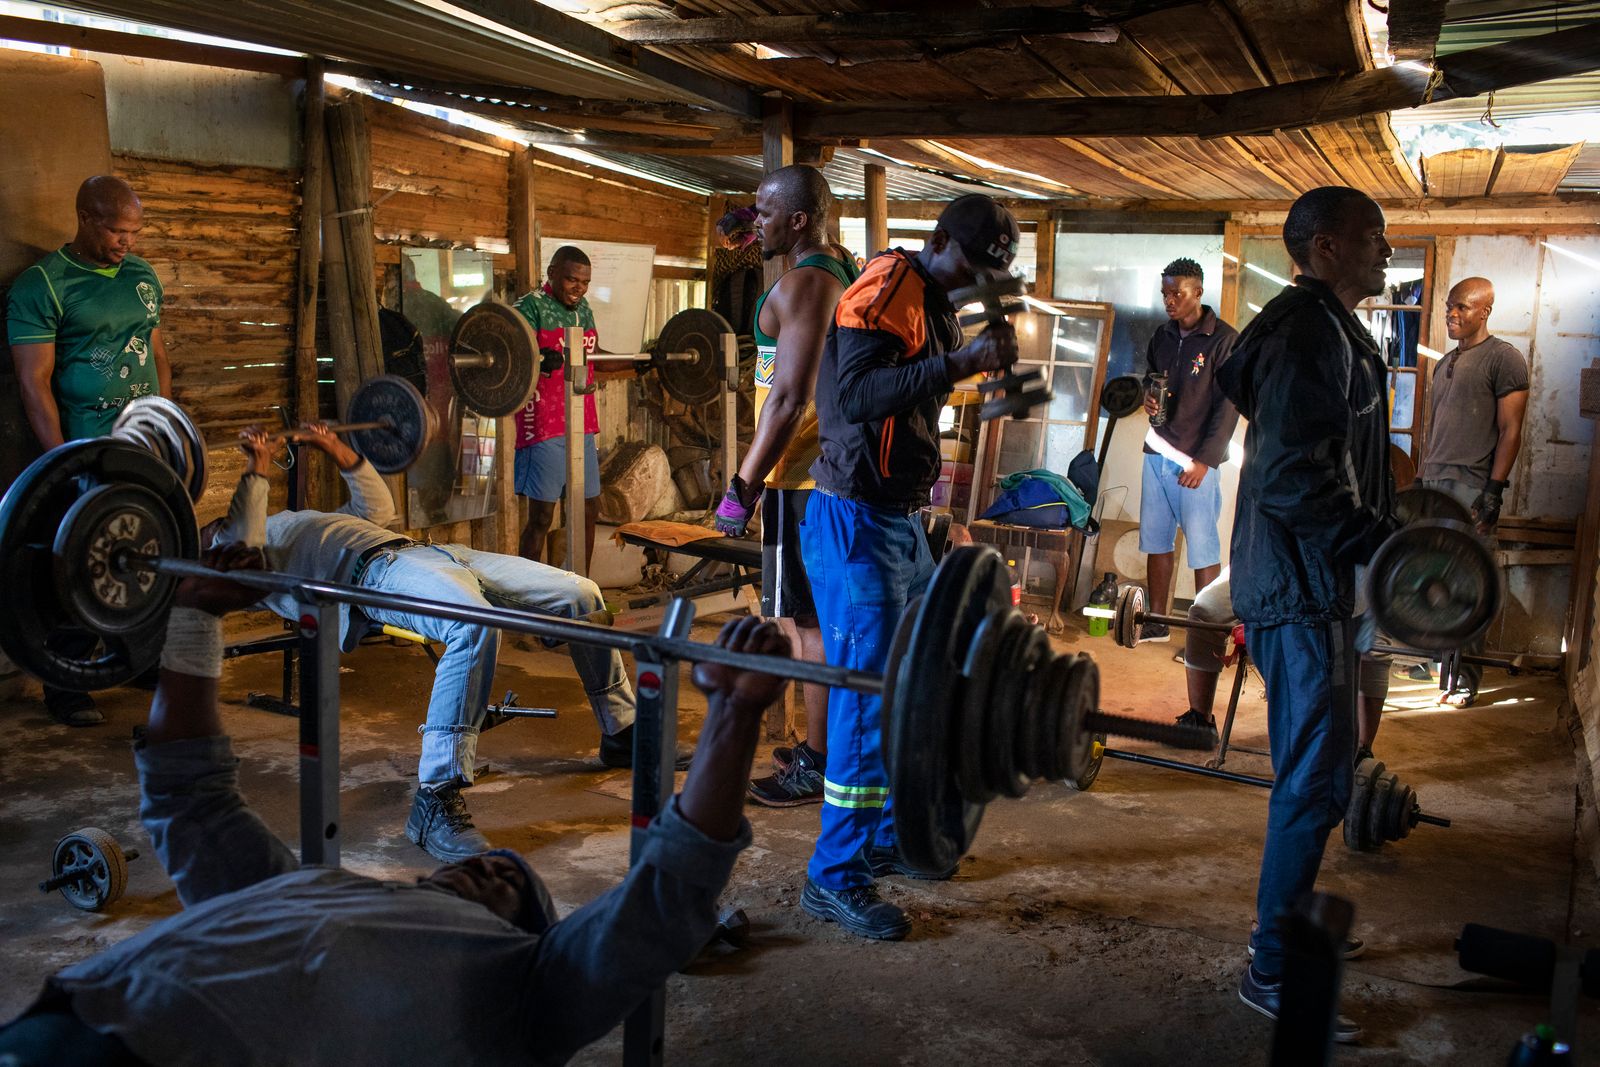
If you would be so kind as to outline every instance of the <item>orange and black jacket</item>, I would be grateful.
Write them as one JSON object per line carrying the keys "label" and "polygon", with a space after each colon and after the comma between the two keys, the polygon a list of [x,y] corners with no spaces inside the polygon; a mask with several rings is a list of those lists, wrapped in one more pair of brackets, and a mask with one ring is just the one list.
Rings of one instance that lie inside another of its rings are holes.
{"label": "orange and black jacket", "polygon": [[941,467],[937,418],[953,387],[945,355],[961,346],[963,334],[945,292],[910,254],[896,248],[873,259],[840,299],[825,346],[815,396],[822,453],[810,470],[818,485],[833,494],[870,505],[910,511],[926,504]]}

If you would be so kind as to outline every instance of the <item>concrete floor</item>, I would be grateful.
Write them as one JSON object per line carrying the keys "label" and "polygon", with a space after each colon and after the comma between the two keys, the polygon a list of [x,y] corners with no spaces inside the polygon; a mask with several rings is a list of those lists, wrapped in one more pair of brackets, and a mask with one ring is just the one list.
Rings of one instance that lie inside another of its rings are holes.
{"label": "concrete floor", "polygon": [[[884,882],[886,895],[911,910],[916,930],[903,944],[866,943],[803,915],[797,906],[818,809],[750,809],[756,844],[742,859],[725,899],[746,909],[755,925],[751,947],[706,959],[669,983],[668,1060],[676,1063],[897,1064],[994,1062],[1074,1064],[1265,1063],[1271,1025],[1236,1001],[1264,823],[1266,792],[1108,760],[1095,788],[1080,795],[1052,782],[990,807],[972,853],[950,883]],[[1558,683],[1489,673],[1481,706],[1462,712],[1432,710],[1433,686],[1396,680],[1378,753],[1418,790],[1426,809],[1455,819],[1451,830],[1424,826],[1378,854],[1349,854],[1334,836],[1321,885],[1354,900],[1369,953],[1345,972],[1345,1010],[1368,1029],[1364,1046],[1337,1052],[1341,1064],[1502,1064],[1515,1037],[1547,1016],[1543,998],[1495,989],[1457,968],[1450,942],[1468,920],[1576,942],[1600,943],[1600,898],[1591,869],[1575,860],[1573,752],[1557,720]],[[170,884],[149,855],[132,864],[128,895],[102,915],[84,914],[36,891],[57,836],[90,823],[145,851],[127,742],[149,699],[124,689],[101,696],[107,726],[74,731],[52,725],[34,700],[13,701],[0,718],[0,933],[8,963],[0,974],[0,1019],[23,1008],[46,975],[177,910]],[[516,688],[525,703],[560,707],[560,720],[514,722],[485,736],[479,752],[491,768],[469,795],[472,809],[493,843],[527,851],[566,911],[618,879],[627,864],[627,776],[596,763],[596,728],[564,654],[506,649],[495,689]],[[347,657],[344,675],[344,864],[388,877],[425,873],[434,864],[402,836],[430,667],[420,651],[376,646]],[[234,704],[224,713],[245,764],[244,787],[270,823],[294,843],[296,768],[293,721]],[[1174,644],[1125,649],[1075,633],[1058,646],[1090,649],[1101,664],[1104,707],[1159,719],[1185,707]],[[231,662],[222,689],[231,700],[278,685],[275,659]],[[1261,685],[1246,683],[1236,741],[1265,745]],[[1600,1062],[1600,1018],[1589,1008],[1579,1031],[1591,1062]],[[620,1030],[578,1058],[585,1065],[619,1061]],[[704,706],[685,680],[685,731],[696,729]],[[1265,772],[1265,760],[1239,754],[1229,768]]]}

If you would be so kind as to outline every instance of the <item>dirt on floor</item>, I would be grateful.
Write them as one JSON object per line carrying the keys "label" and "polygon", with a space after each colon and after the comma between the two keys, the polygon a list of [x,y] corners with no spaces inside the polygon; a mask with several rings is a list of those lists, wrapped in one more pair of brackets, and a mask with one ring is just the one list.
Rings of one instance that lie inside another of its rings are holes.
{"label": "dirt on floor", "polygon": [[[1040,782],[1022,800],[991,803],[971,854],[948,883],[885,879],[884,893],[913,914],[913,936],[897,944],[866,942],[805,916],[797,907],[819,809],[748,809],[755,837],[723,899],[750,915],[753,936],[745,949],[717,948],[669,983],[666,1058],[675,1063],[848,1064],[1255,1064],[1266,1063],[1272,1026],[1236,1000],[1265,821],[1266,791],[1110,760],[1088,793]],[[1556,680],[1488,672],[1479,706],[1461,712],[1435,709],[1433,685],[1396,678],[1377,751],[1452,828],[1421,827],[1377,853],[1353,854],[1333,837],[1320,887],[1353,899],[1368,953],[1345,969],[1345,1011],[1367,1029],[1363,1045],[1337,1051],[1336,1063],[1501,1065],[1517,1036],[1550,1016],[1545,997],[1511,991],[1458,969],[1451,942],[1468,920],[1575,943],[1600,944],[1600,898],[1591,869],[1574,857],[1575,794],[1573,752],[1557,714],[1561,691]],[[52,725],[35,699],[13,700],[0,714],[0,924],[8,965],[0,975],[0,1019],[24,1008],[45,976],[178,910],[177,901],[140,828],[128,739],[148,706],[148,694],[127,688],[99,696],[108,724],[78,731]],[[560,708],[560,719],[515,721],[484,735],[479,751],[487,769],[468,795],[476,819],[494,844],[526,851],[566,912],[616,882],[627,866],[629,777],[596,761],[597,728],[564,652],[518,650],[506,645],[494,690],[516,689],[525,704]],[[419,723],[432,668],[418,649],[367,646],[346,658],[343,673],[343,864],[385,878],[423,874],[435,865],[401,833],[413,786]],[[297,832],[295,721],[244,706],[248,691],[277,691],[276,657],[230,661],[222,685],[248,797],[291,845]],[[56,838],[82,825],[98,825],[147,855],[131,864],[128,894],[102,914],[82,913],[37,890]],[[1168,719],[1186,706],[1173,644],[1125,650],[1077,633],[1057,645],[1092,651],[1102,667],[1102,703],[1107,710]],[[1234,741],[1264,748],[1264,711],[1259,679],[1246,682]],[[1580,1027],[1582,1062],[1600,1062],[1600,1018],[1586,1005]],[[697,730],[704,704],[684,677],[681,717],[686,738]],[[619,1061],[621,1029],[579,1056],[584,1065]],[[1264,758],[1235,753],[1227,768],[1268,774]]]}

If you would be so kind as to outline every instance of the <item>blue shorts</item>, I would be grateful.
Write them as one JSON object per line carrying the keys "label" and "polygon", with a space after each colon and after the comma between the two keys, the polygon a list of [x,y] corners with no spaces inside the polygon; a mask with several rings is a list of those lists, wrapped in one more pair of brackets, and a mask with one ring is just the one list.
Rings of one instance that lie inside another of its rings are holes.
{"label": "blue shorts", "polygon": [[1170,553],[1174,550],[1177,530],[1181,525],[1186,541],[1189,567],[1196,570],[1221,563],[1221,549],[1218,531],[1221,507],[1220,475],[1217,469],[1209,468],[1199,488],[1191,490],[1181,487],[1177,480],[1183,468],[1161,455],[1150,453],[1144,456],[1140,510],[1139,549],[1144,554]]}
{"label": "blue shorts", "polygon": [[[538,501],[552,503],[561,500],[567,483],[567,457],[564,437],[559,436],[515,449],[514,468],[514,486],[516,494]],[[585,471],[584,478],[586,499],[593,499],[601,495],[601,486],[597,448],[594,434],[584,434]]]}

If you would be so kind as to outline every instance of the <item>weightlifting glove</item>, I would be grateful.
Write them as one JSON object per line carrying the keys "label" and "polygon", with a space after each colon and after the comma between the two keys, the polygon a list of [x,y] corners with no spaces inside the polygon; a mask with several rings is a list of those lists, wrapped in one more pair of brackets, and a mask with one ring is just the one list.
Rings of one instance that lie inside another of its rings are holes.
{"label": "weightlifting glove", "polygon": [[762,486],[750,487],[739,475],[734,474],[715,513],[714,524],[719,533],[732,537],[743,537],[760,496]]}
{"label": "weightlifting glove", "polygon": [[539,366],[539,374],[544,375],[553,374],[556,370],[561,369],[565,362],[564,352],[557,348],[540,348],[541,359]]}
{"label": "weightlifting glove", "polygon": [[1489,479],[1471,506],[1471,513],[1481,533],[1487,534],[1495,528],[1501,510],[1503,491],[1509,485],[1508,481]]}

